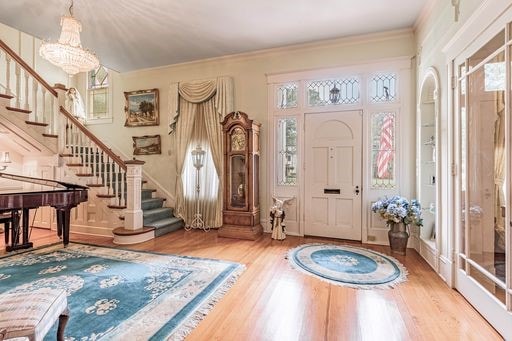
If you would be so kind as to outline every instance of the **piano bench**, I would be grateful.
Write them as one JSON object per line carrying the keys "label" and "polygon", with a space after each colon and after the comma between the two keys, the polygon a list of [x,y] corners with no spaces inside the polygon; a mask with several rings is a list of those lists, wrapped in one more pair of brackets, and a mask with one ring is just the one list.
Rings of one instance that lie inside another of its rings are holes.
{"label": "piano bench", "polygon": [[24,337],[31,341],[36,341],[43,340],[46,334],[58,319],[57,341],[64,341],[64,331],[69,315],[66,291],[61,289],[54,289],[44,288],[30,292],[8,293],[0,294],[0,332],[0,340],[5,339]]}

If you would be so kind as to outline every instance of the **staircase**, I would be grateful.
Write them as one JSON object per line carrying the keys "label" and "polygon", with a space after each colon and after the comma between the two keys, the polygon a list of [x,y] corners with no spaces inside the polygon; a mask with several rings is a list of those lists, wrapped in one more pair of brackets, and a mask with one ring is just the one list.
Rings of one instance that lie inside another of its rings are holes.
{"label": "staircase", "polygon": [[[172,207],[165,207],[166,199],[157,196],[158,190],[142,188],[147,182],[141,178],[142,164],[136,161],[125,162],[92,133],[79,121],[64,109],[66,88],[62,85],[50,86],[12,50],[0,39],[0,59],[4,55],[6,67],[5,78],[4,94],[0,93],[0,122],[21,138],[34,144],[36,149],[47,155],[57,155],[62,180],[89,186],[89,204],[84,206],[92,211],[83,213],[83,218],[80,224],[102,224],[114,238],[114,242],[125,244],[147,240],[176,230],[183,227],[183,220],[174,216]],[[90,220],[91,212],[100,218],[95,222]],[[72,221],[70,226],[73,232],[73,227],[76,222]]]}

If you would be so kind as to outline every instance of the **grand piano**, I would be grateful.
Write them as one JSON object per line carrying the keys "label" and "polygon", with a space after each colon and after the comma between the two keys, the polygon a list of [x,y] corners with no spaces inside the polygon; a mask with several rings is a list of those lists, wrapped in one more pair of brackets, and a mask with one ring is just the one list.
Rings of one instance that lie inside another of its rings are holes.
{"label": "grand piano", "polygon": [[[65,247],[69,242],[70,210],[79,204],[88,200],[87,187],[54,180],[36,178],[4,173],[0,173],[0,180],[7,180],[15,182],[24,182],[23,186],[18,186],[13,190],[3,190],[0,186],[0,213],[11,215],[11,226],[10,231],[5,230],[6,251],[11,251],[21,249],[30,248],[34,245],[29,240],[29,210],[44,206],[50,206],[56,208],[57,222],[57,235],[62,238]],[[20,227],[20,210],[23,214],[21,216],[22,223]],[[9,243],[9,231],[10,233],[10,246]]]}

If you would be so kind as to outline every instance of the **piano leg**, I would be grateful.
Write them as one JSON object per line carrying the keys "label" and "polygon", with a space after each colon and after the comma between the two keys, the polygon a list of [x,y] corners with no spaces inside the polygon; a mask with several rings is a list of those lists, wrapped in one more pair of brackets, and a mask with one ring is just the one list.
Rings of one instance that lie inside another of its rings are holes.
{"label": "piano leg", "polygon": [[22,237],[23,243],[19,244],[20,240],[20,219],[18,210],[13,210],[12,213],[11,239],[11,245],[6,245],[6,251],[8,252],[21,249],[33,248],[33,243],[28,241],[29,225],[29,208],[23,210],[22,224],[23,232],[22,230],[23,235]]}
{"label": "piano leg", "polygon": [[70,220],[70,212],[72,207],[69,207],[65,206],[67,207],[56,207],[57,213],[57,232],[59,237],[62,237],[64,246],[67,246],[69,243]]}

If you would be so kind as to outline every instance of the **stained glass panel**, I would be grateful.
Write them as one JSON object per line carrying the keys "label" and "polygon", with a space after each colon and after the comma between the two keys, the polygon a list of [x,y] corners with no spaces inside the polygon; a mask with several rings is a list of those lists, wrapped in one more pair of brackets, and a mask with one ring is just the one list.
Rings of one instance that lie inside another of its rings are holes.
{"label": "stained glass panel", "polygon": [[352,104],[360,102],[359,80],[353,76],[349,78],[329,80],[317,80],[309,82],[307,86],[307,91],[308,105],[312,106],[337,105],[342,104]]}
{"label": "stained glass panel", "polygon": [[284,186],[295,186],[297,183],[297,118],[280,118],[277,123],[277,134],[276,138],[277,160],[276,164],[277,184]]}
{"label": "stained glass panel", "polygon": [[389,102],[394,102],[397,98],[397,76],[393,72],[388,74],[379,74],[375,75],[371,78],[370,85],[370,101],[374,103]]}
{"label": "stained glass panel", "polygon": [[393,189],[396,187],[395,160],[396,151],[395,136],[395,113],[391,112],[374,113],[371,117],[371,144],[372,148],[371,153],[372,160],[371,179],[371,187],[374,189]]}
{"label": "stained glass panel", "polygon": [[295,83],[285,84],[280,86],[277,90],[277,104],[276,102],[277,108],[284,109],[289,108],[293,108],[298,106],[297,94],[298,92],[298,85]]}

